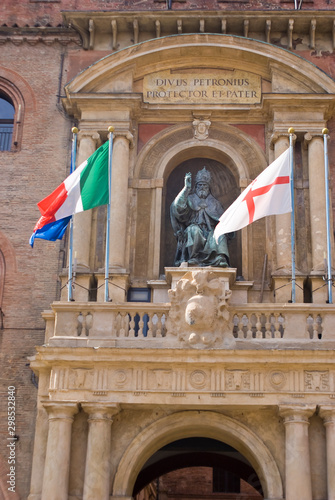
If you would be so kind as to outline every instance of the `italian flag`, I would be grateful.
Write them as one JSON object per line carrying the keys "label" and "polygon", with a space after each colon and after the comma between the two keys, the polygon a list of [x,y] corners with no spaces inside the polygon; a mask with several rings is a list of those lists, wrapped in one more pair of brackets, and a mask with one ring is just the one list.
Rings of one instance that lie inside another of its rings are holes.
{"label": "italian flag", "polygon": [[84,162],[57,187],[52,193],[37,204],[42,215],[35,226],[34,231],[30,239],[31,247],[36,237],[53,241],[57,239],[61,239],[71,218],[72,215],[95,207],[109,203],[108,180],[108,165],[109,143],[108,140]]}

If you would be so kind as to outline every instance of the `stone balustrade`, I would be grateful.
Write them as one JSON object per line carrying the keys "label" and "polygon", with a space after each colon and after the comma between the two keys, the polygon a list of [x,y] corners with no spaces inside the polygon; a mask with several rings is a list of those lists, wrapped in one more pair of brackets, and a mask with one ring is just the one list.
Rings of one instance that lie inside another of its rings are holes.
{"label": "stone balustrade", "polygon": [[[46,344],[56,345],[125,347],[144,342],[146,347],[185,347],[173,327],[171,304],[137,303],[105,304],[69,302],[57,302],[52,304],[52,311],[46,311],[43,315],[46,322]],[[246,304],[240,305],[228,306],[229,319],[221,332],[217,332],[216,348],[236,348],[257,343],[267,348],[279,342],[283,348],[293,342],[323,348],[328,341],[335,341],[335,310],[331,305],[307,304]]]}

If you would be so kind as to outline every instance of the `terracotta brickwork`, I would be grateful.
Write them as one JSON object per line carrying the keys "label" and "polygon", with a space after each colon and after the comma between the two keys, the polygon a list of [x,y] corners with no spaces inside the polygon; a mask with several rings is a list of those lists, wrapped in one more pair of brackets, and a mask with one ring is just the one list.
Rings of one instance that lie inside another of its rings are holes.
{"label": "terracotta brickwork", "polygon": [[[59,243],[36,241],[34,249],[29,246],[29,238],[40,214],[36,204],[67,176],[69,144],[70,121],[65,117],[57,96],[59,88],[60,64],[62,53],[61,47],[32,46],[24,45],[18,50],[12,43],[2,50],[0,70],[0,86],[2,77],[11,82],[23,99],[22,124],[23,128],[22,139],[17,151],[0,153],[1,182],[0,187],[1,211],[0,246],[5,262],[4,291],[1,307],[3,314],[0,336],[1,392],[5,403],[8,386],[16,386],[16,434],[18,438],[16,449],[17,492],[23,499],[29,490],[37,390],[33,382],[28,357],[33,355],[35,346],[44,343],[44,323],[41,314],[57,296],[59,291],[58,273],[62,266],[62,255]],[[7,450],[3,445],[8,437],[6,414],[7,407],[4,403],[1,407],[1,456],[7,465]]]}

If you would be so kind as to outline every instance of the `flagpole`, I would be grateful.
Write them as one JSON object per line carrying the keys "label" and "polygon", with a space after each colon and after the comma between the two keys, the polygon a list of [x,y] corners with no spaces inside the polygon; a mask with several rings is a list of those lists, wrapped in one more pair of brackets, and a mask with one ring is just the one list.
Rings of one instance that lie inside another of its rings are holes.
{"label": "flagpole", "polygon": [[293,152],[294,132],[294,128],[290,127],[288,130],[289,136],[289,145],[290,153],[289,151],[290,159],[290,176],[291,198],[292,207],[291,216],[291,247],[292,269],[292,292],[291,299],[292,303],[296,303],[296,285],[295,252],[295,218],[294,209],[295,205],[294,200],[294,157]]}
{"label": "flagpole", "polygon": [[324,157],[325,179],[325,184],[326,206],[326,212],[327,246],[327,274],[328,296],[328,303],[332,304],[332,280],[331,257],[331,243],[330,214],[330,210],[329,187],[329,175],[328,152],[328,137],[329,131],[326,127],[322,131],[324,142]]}
{"label": "flagpole", "polygon": [[107,206],[107,211],[106,234],[106,241],[105,264],[105,302],[109,302],[109,257],[109,252],[110,242],[109,244],[110,236],[110,217],[111,201],[112,169],[112,161],[113,141],[113,137],[114,127],[110,126],[108,129],[109,135],[109,144],[108,167],[108,178],[109,198],[109,202]]}
{"label": "flagpole", "polygon": [[[73,242],[73,216],[72,216],[69,223],[69,257],[68,280],[68,301],[73,301]],[[72,143],[71,158],[70,175],[74,172],[75,168],[76,160],[77,140],[78,128],[76,127],[71,128],[72,134]]]}

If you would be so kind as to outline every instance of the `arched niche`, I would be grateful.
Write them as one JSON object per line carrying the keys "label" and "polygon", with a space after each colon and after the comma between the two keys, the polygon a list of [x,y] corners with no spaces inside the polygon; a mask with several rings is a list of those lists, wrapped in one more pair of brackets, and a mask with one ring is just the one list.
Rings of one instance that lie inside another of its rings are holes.
{"label": "arched niche", "polygon": [[280,473],[274,458],[260,437],[243,424],[231,418],[216,412],[206,411],[182,411],[162,418],[150,425],[137,435],[125,451],[117,469],[113,486],[113,496],[131,496],[137,477],[147,460],[157,451],[164,446],[176,440],[191,437],[202,437],[214,439],[221,441],[231,446],[241,453],[250,463],[258,476],[261,483],[265,498],[277,500],[283,498],[283,489]]}
{"label": "arched niche", "polygon": [[[178,164],[170,174],[166,181],[163,193],[162,211],[161,262],[161,267],[160,272],[163,273],[164,267],[173,267],[176,248],[176,241],[170,220],[170,208],[171,204],[184,185],[184,178],[186,173],[190,172],[192,175],[192,185],[194,186],[197,172],[204,167],[211,173],[211,194],[220,202],[224,209],[227,209],[240,194],[240,189],[235,177],[229,167],[222,163],[214,159],[210,158],[195,157]],[[229,243],[230,266],[238,269],[238,274],[242,274],[242,265],[241,244],[240,231],[235,236]]]}
{"label": "arched niche", "polygon": [[[136,236],[136,246],[134,262],[135,276],[138,271],[155,278],[164,273],[164,268],[173,265],[176,244],[169,217],[169,208],[173,199],[182,188],[185,173],[191,171],[194,178],[199,167],[208,165],[213,174],[213,193],[226,209],[237,197],[243,188],[267,166],[265,155],[258,143],[245,133],[236,127],[220,124],[216,124],[210,127],[207,141],[200,141],[194,138],[192,123],[170,127],[156,134],[142,149],[135,164],[133,185],[138,187],[136,212],[141,215],[141,221],[137,220],[133,232]],[[242,247],[242,234],[240,231],[231,242],[231,255],[235,255],[230,265],[238,268],[238,272],[249,279],[250,256],[247,257],[248,237],[244,238],[245,252]],[[141,222],[146,221],[146,226],[152,228],[151,231],[137,230]],[[144,197],[141,185],[148,186],[148,182],[152,183]],[[260,224],[263,242],[265,237],[265,225]],[[146,252],[139,253],[138,249],[146,248]]]}

